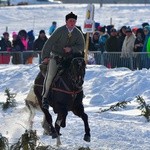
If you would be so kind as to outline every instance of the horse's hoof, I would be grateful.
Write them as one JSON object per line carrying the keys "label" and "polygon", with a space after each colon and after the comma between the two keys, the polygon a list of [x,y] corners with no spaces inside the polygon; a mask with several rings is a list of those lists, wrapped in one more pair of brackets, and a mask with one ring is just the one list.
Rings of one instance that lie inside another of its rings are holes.
{"label": "horse's hoof", "polygon": [[51,134],[52,138],[53,139],[54,139],[58,137],[58,134],[57,133],[53,133]]}
{"label": "horse's hoof", "polygon": [[90,142],[90,136],[85,134],[84,136],[84,140],[87,142]]}

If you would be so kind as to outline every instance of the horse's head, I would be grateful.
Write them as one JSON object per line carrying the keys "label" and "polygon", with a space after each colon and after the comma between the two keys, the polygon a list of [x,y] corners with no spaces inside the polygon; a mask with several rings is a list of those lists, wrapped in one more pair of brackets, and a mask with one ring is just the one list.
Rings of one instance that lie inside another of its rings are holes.
{"label": "horse's head", "polygon": [[73,58],[72,60],[69,68],[71,77],[74,85],[76,86],[74,87],[81,88],[84,82],[85,69],[86,65],[84,59],[81,57],[75,57],[77,58]]}

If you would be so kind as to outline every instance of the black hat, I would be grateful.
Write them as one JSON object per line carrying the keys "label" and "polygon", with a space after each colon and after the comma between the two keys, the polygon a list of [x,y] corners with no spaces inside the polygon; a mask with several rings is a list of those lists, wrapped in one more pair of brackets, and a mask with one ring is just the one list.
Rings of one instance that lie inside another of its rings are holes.
{"label": "black hat", "polygon": [[8,35],[10,34],[8,32],[4,32],[3,35],[3,36]]}
{"label": "black hat", "polygon": [[131,28],[129,27],[127,27],[125,31],[126,32],[132,32]]}
{"label": "black hat", "polygon": [[118,31],[114,28],[112,28],[111,27],[110,32],[116,32]]}
{"label": "black hat", "polygon": [[150,24],[146,22],[145,22],[143,23],[142,24],[143,29],[144,27]]}
{"label": "black hat", "polygon": [[76,20],[77,20],[77,15],[76,15],[72,12],[66,15],[66,21],[70,18],[72,18]]}
{"label": "black hat", "polygon": [[45,31],[44,30],[40,30],[39,34],[40,34],[44,33],[45,35]]}

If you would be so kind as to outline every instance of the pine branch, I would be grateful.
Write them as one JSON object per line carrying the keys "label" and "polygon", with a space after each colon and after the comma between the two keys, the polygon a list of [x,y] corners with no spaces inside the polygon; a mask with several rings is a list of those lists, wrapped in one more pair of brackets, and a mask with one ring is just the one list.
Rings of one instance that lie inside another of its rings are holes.
{"label": "pine branch", "polygon": [[105,109],[100,108],[100,112],[105,112],[111,110],[112,111],[116,111],[120,108],[126,108],[126,105],[131,101],[121,101],[123,102],[119,102],[115,104],[110,106],[109,108]]}
{"label": "pine branch", "polygon": [[7,108],[11,107],[15,107],[16,105],[16,100],[14,98],[16,97],[16,93],[11,93],[9,89],[7,87],[5,90],[5,95],[7,96],[5,104],[4,102],[2,106],[3,110],[9,109]]}
{"label": "pine branch", "polygon": [[140,106],[139,106],[136,108],[141,110],[141,115],[145,117],[149,123],[150,119],[150,105],[146,103],[144,99],[142,97],[138,96],[137,97],[137,102],[138,102]]}
{"label": "pine branch", "polygon": [[0,134],[0,150],[5,150],[9,149],[9,145],[8,140],[7,138],[2,136],[2,134]]}

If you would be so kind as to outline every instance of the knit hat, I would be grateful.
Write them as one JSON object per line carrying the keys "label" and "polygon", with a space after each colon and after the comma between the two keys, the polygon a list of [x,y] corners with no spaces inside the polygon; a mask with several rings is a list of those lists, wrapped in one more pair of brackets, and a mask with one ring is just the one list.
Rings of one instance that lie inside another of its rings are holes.
{"label": "knit hat", "polygon": [[150,26],[148,25],[144,27],[145,30],[150,31]]}
{"label": "knit hat", "polygon": [[76,15],[72,12],[66,15],[66,21],[71,18],[75,19],[76,21],[77,19],[77,15]]}
{"label": "knit hat", "polygon": [[99,29],[99,31],[104,33],[105,31],[106,26],[102,27]]}
{"label": "knit hat", "polygon": [[16,32],[12,32],[12,36],[17,36],[17,33]]}

